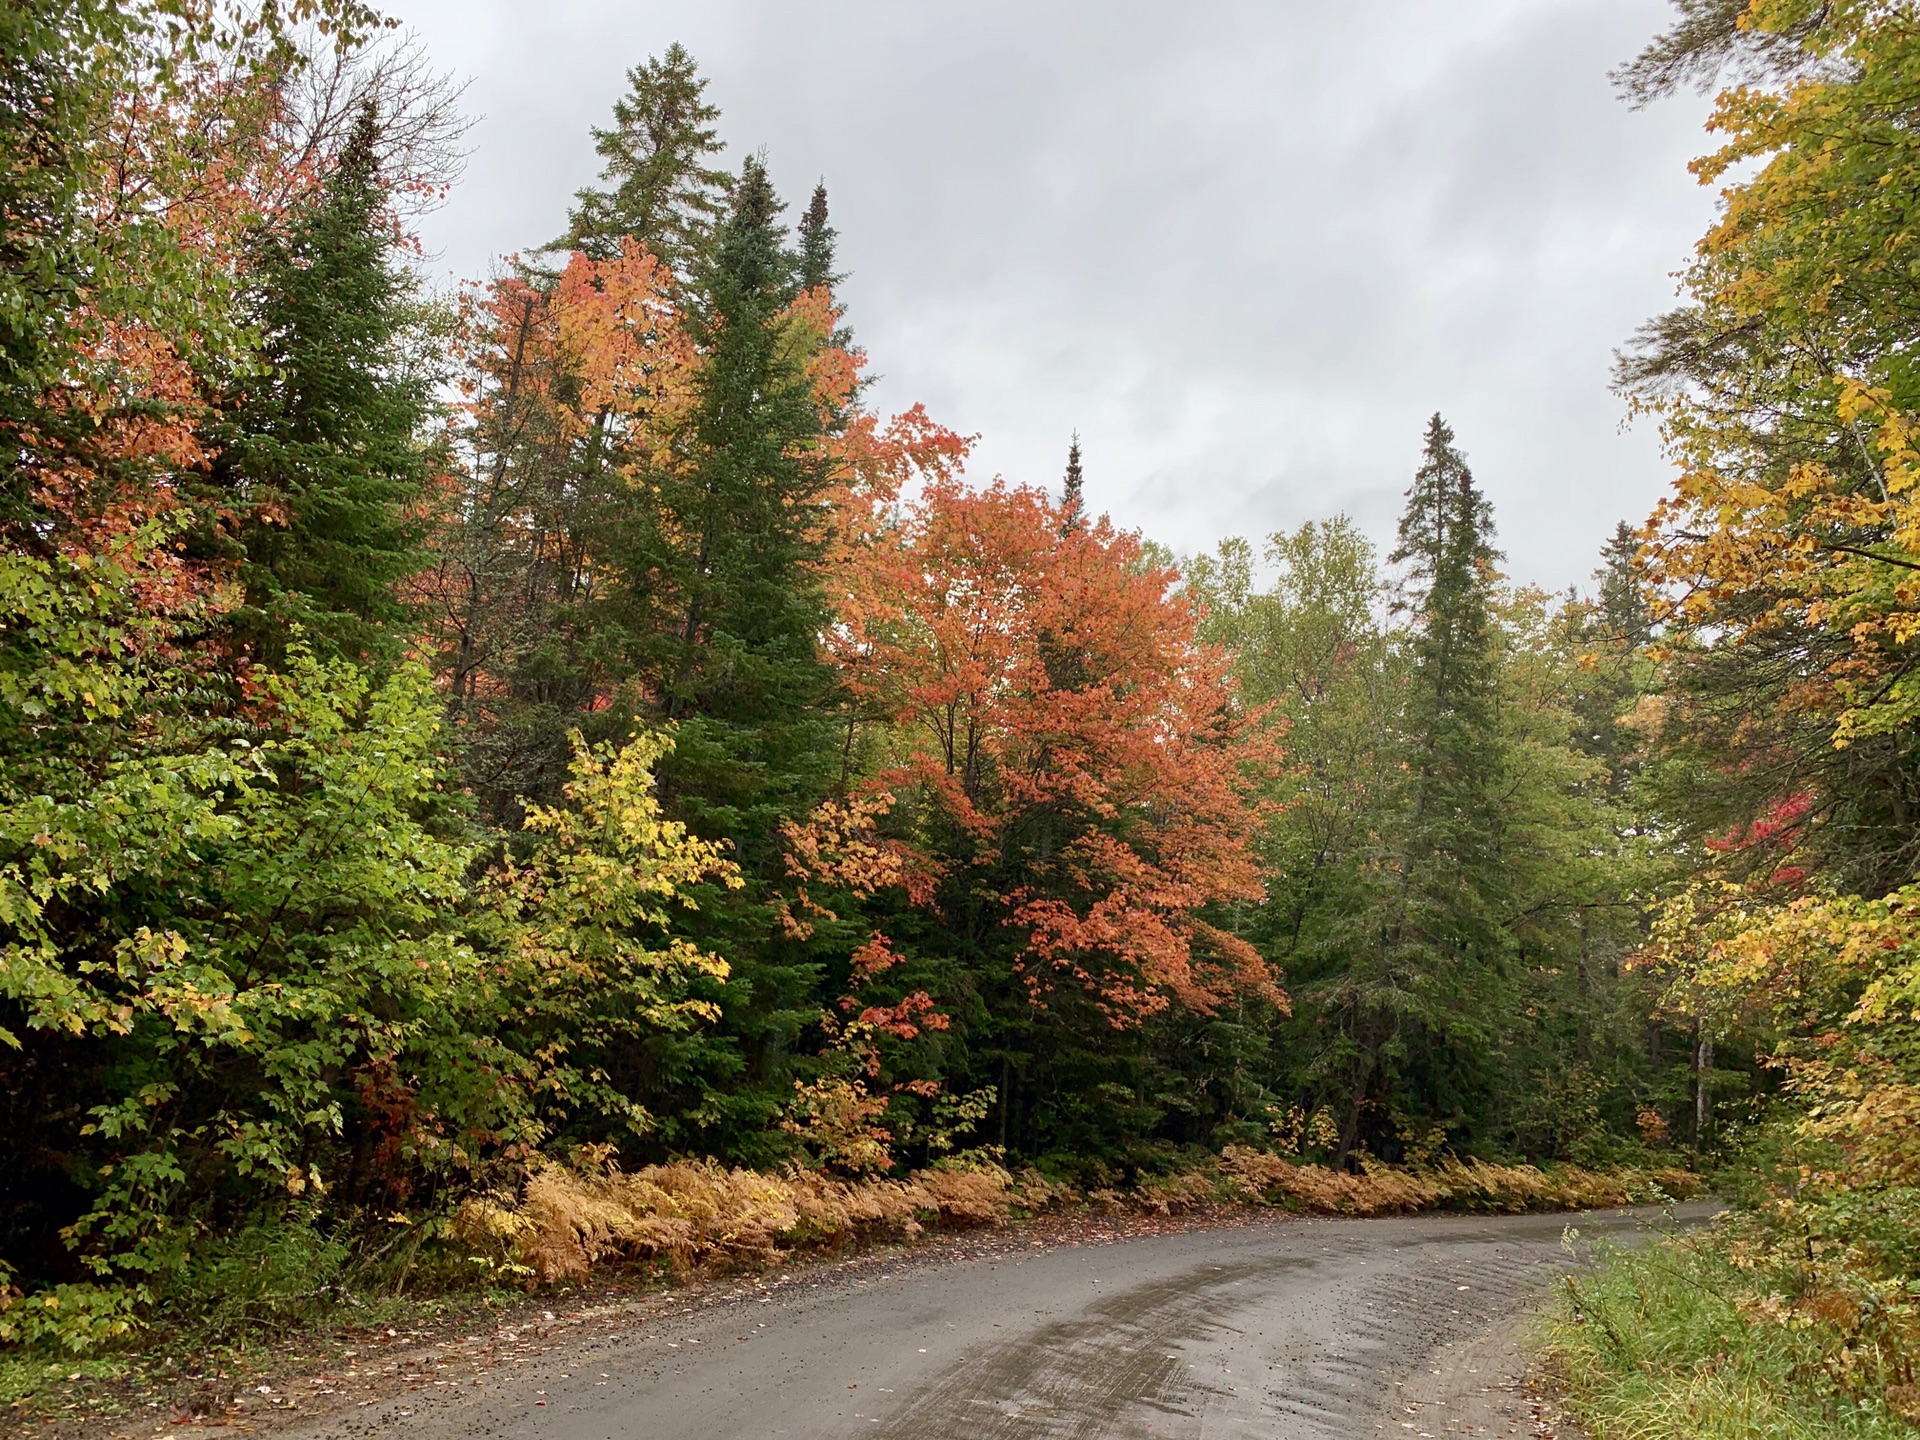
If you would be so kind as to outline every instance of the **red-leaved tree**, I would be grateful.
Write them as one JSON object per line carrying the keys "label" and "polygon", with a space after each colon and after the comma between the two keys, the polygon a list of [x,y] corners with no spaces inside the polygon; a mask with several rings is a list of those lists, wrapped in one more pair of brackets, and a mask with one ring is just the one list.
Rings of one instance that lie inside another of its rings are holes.
{"label": "red-leaved tree", "polygon": [[891,1042],[893,1076],[952,1070],[948,1014],[1004,1052],[1007,1016],[1030,1036],[1064,1026],[1081,1034],[1133,1030],[1158,1014],[1209,1013],[1237,997],[1286,1004],[1274,974],[1230,924],[1236,907],[1260,900],[1264,886],[1252,843],[1261,817],[1252,792],[1280,758],[1235,700],[1222,655],[1199,642],[1175,572],[1153,561],[1135,535],[1080,520],[1037,490],[933,478],[868,551],[863,583],[845,605],[832,644],[868,724],[867,749],[878,757],[846,805],[831,806],[789,837],[797,885],[794,924],[864,919],[842,1009]]}

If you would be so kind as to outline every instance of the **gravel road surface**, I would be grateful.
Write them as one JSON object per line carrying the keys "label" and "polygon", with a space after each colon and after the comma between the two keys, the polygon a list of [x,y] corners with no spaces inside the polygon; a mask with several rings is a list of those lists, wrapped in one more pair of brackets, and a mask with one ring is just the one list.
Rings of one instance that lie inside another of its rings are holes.
{"label": "gravel road surface", "polygon": [[[1658,1210],[1515,1217],[1430,1216],[1369,1220],[1275,1219],[1029,1250],[1005,1241],[976,1252],[909,1254],[879,1264],[839,1268],[800,1283],[746,1282],[715,1304],[578,1339],[471,1379],[457,1378],[298,1431],[303,1436],[506,1437],[549,1440],[1029,1440],[1173,1437],[1190,1440],[1320,1440],[1324,1437],[1481,1435],[1538,1437],[1562,1433],[1525,1391],[1517,1318],[1573,1260],[1561,1241],[1567,1225],[1629,1241],[1663,1220]],[[1701,1205],[1681,1208],[1682,1222],[1710,1212]]]}

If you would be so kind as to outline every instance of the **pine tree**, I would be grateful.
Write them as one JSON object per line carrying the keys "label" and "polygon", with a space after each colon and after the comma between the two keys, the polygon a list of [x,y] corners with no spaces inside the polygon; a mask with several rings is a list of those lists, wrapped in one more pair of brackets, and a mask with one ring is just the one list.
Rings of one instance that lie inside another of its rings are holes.
{"label": "pine tree", "polygon": [[1063,532],[1084,526],[1084,480],[1080,444],[1077,430],[1071,438],[1062,492]]}
{"label": "pine tree", "polygon": [[707,163],[724,149],[713,124],[721,112],[703,97],[707,84],[690,54],[676,42],[664,54],[628,71],[629,92],[615,104],[613,128],[592,130],[596,149],[604,161],[600,187],[579,190],[567,233],[556,244],[605,260],[618,253],[623,238],[632,237],[679,271],[691,263],[725,210],[730,174]]}
{"label": "pine tree", "polygon": [[236,399],[211,473],[214,485],[246,518],[238,536],[246,603],[231,621],[236,641],[270,662],[279,659],[296,625],[321,652],[354,655],[391,653],[401,641],[385,628],[407,614],[397,584],[422,562],[417,504],[432,467],[425,436],[435,377],[412,348],[419,308],[385,213],[388,197],[375,160],[379,124],[370,104],[362,109],[323,191],[280,235],[263,235],[252,254],[249,284],[263,346],[260,375]]}

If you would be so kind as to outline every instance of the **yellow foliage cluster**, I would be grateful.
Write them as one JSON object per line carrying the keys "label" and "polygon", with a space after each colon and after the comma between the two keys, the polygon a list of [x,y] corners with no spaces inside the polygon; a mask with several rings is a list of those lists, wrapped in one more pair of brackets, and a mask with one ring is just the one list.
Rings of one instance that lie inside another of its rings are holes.
{"label": "yellow foliage cluster", "polygon": [[1796,1129],[1808,1147],[1795,1198],[1800,1203],[1831,1193],[1920,1186],[1920,1066],[1915,1063],[1914,1036],[1920,1021],[1920,886],[1909,886],[1879,899],[1815,893],[1777,902],[1730,883],[1701,883],[1673,898],[1659,914],[1645,959],[1659,968],[1670,985],[1664,1002],[1672,1013],[1746,1024],[1778,1037],[1771,1060],[1786,1075],[1789,1092],[1806,1103]]}
{"label": "yellow foliage cluster", "polygon": [[597,1266],[663,1262],[675,1273],[777,1262],[796,1251],[834,1251],[867,1241],[914,1238],[928,1228],[961,1229],[1003,1224],[1016,1216],[1083,1202],[1104,1210],[1169,1215],[1236,1205],[1264,1205],[1317,1214],[1366,1216],[1443,1209],[1510,1212],[1610,1206],[1675,1198],[1696,1192],[1698,1179],[1679,1169],[1599,1172],[1452,1161],[1419,1173],[1377,1166],[1358,1176],[1286,1161],[1263,1152],[1231,1147],[1217,1162],[1144,1181],[1130,1191],[1096,1190],[1085,1196],[1028,1171],[1017,1176],[991,1162],[924,1170],[902,1179],[841,1180],[798,1169],[779,1175],[727,1168],[711,1161],[680,1161],[623,1172],[599,1154],[574,1167],[551,1164],[530,1175],[520,1195],[469,1200],[458,1213],[453,1234],[482,1260],[541,1284],[584,1280]]}
{"label": "yellow foliage cluster", "polygon": [[1667,979],[1666,1008],[1718,1028],[1741,1026],[1769,1038],[1768,1061],[1782,1073],[1792,1102],[1780,1158],[1756,1195],[1752,1213],[1722,1235],[1726,1257],[1752,1280],[1742,1304],[1748,1319],[1796,1328],[1817,1321],[1839,1339],[1824,1370],[1844,1390],[1868,1393],[1912,1383],[1920,1342],[1915,1211],[1920,1175],[1920,886],[1908,886],[1883,897],[1810,893],[1783,900],[1726,882],[1701,882],[1669,900],[1656,922],[1646,957]]}
{"label": "yellow foliage cluster", "polygon": [[1753,473],[1705,462],[1681,470],[1673,495],[1660,502],[1642,556],[1662,614],[1682,634],[1719,628],[1736,642],[1749,645],[1813,631],[1824,638],[1821,664],[1784,697],[1790,705],[1827,718],[1836,748],[1896,730],[1920,717],[1920,689],[1911,672],[1911,648],[1920,632],[1920,430],[1910,414],[1895,407],[1893,392],[1841,376],[1835,383],[1834,415],[1870,463],[1871,486],[1863,491],[1858,477],[1819,461],[1798,461],[1776,472]]}

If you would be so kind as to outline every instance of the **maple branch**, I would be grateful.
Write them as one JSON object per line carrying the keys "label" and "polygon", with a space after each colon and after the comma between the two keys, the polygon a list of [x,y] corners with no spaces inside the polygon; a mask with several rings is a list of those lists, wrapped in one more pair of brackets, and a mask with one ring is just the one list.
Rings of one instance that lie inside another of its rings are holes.
{"label": "maple branch", "polygon": [[1880,554],[1867,549],[1836,542],[1823,543],[1820,548],[1828,551],[1846,553],[1878,561],[1910,570],[1920,571],[1920,562]]}

